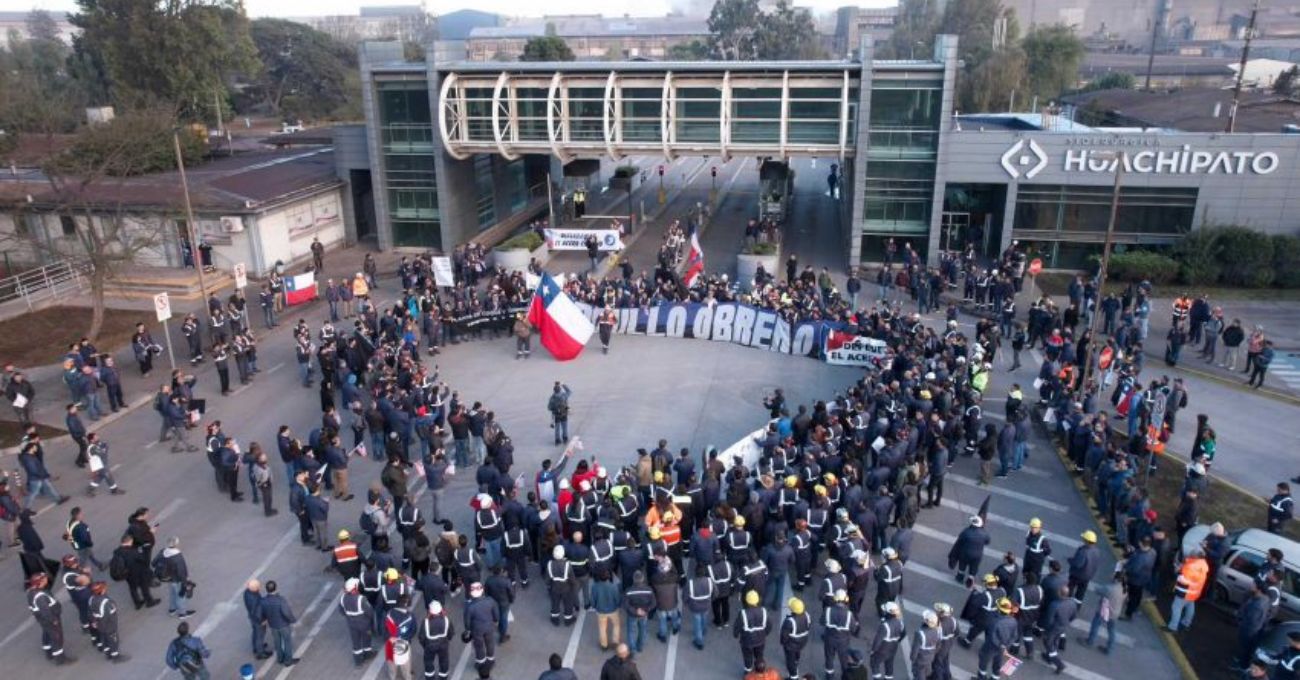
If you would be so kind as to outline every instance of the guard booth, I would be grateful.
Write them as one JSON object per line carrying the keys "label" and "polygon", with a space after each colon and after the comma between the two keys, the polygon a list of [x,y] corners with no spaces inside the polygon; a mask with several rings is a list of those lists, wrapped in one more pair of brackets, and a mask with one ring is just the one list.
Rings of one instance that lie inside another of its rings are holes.
{"label": "guard booth", "polygon": [[783,223],[788,214],[794,191],[794,170],[785,162],[768,159],[760,159],[760,184],[758,214],[760,220],[769,219],[777,223]]}

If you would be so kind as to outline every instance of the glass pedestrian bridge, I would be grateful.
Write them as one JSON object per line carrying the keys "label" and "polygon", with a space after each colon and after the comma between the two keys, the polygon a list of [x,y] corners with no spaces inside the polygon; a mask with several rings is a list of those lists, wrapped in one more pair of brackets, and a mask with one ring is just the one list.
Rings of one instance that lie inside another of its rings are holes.
{"label": "glass pedestrian bridge", "polygon": [[[523,154],[553,154],[562,160],[603,154],[615,159],[634,154],[661,154],[668,159],[683,155],[804,157],[845,158],[855,154],[862,64],[858,62],[631,62],[459,62],[438,64],[437,130],[445,152],[458,160],[489,152],[512,160]],[[891,70],[941,79],[942,63],[877,61],[870,67],[876,72]]]}

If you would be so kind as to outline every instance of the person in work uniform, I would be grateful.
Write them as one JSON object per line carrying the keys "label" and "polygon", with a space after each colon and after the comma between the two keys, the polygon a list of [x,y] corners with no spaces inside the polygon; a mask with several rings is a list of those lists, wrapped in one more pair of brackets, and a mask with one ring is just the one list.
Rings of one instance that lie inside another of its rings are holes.
{"label": "person in work uniform", "polygon": [[1095,532],[1090,529],[1081,533],[1082,543],[1069,561],[1068,582],[1070,589],[1070,596],[1075,600],[1077,605],[1081,603],[1090,583],[1100,565],[1100,558],[1097,546],[1097,537]]}
{"label": "person in work uniform", "polygon": [[770,630],[770,623],[767,610],[762,605],[761,598],[758,591],[750,590],[745,594],[744,601],[746,606],[741,609],[733,625],[733,636],[739,639],[745,672],[752,672],[756,664],[764,662],[764,649],[767,636]]}
{"label": "person in work uniform", "polygon": [[574,625],[577,606],[577,580],[572,566],[566,558],[565,546],[556,545],[552,552],[552,559],[547,563],[545,571],[551,605],[550,612],[550,619],[553,625],[559,627],[563,615],[564,626]]}
{"label": "person in work uniform", "polygon": [[120,645],[118,621],[118,608],[116,604],[107,594],[108,586],[106,582],[101,581],[91,584],[90,589],[92,594],[89,602],[89,606],[98,647],[112,663],[121,663],[126,661],[130,658],[120,652]]}
{"label": "person in work uniform", "polygon": [[183,320],[181,329],[186,341],[190,357],[189,361],[193,366],[203,361],[201,330],[196,315],[190,312]]}
{"label": "person in work uniform", "polygon": [[[577,584],[578,596],[575,596],[575,603],[580,600],[583,609],[591,609],[591,572],[590,565],[591,551],[584,543],[584,535],[582,531],[577,531],[572,534],[572,540],[564,544],[565,554]],[[579,502],[575,499],[574,503]]]}
{"label": "person in work uniform", "polygon": [[838,658],[841,668],[847,667],[849,647],[849,638],[858,634],[859,624],[848,608],[848,593],[840,588],[833,595],[832,603],[824,608],[822,617],[824,662],[825,675],[828,680],[832,680],[836,672],[835,663]]}
{"label": "person in work uniform", "polygon": [[959,583],[964,583],[967,578],[972,577],[978,572],[984,549],[990,542],[990,536],[983,528],[984,521],[980,516],[976,515],[969,518],[969,526],[960,533],[948,556],[949,568],[956,568],[955,580]]}
{"label": "person in work uniform", "polygon": [[935,656],[931,680],[951,680],[952,676],[949,661],[951,650],[958,636],[959,627],[957,619],[953,615],[952,607],[946,603],[940,602],[934,604],[933,609],[938,616],[939,645]]}
{"label": "person in work uniform", "polygon": [[833,559],[828,559],[825,563],[827,573],[819,585],[819,598],[824,608],[832,605],[836,592],[847,589],[847,579],[841,572],[841,567],[838,561]]}
{"label": "person in work uniform", "polygon": [[910,658],[911,674],[911,680],[928,680],[932,675],[937,654],[940,644],[941,634],[939,628],[939,617],[934,611],[926,609],[922,614],[922,620],[923,624],[917,631],[915,640],[912,645]]}
{"label": "person in work uniform", "polygon": [[1065,637],[1071,623],[1077,614],[1079,605],[1076,600],[1070,597],[1068,592],[1063,591],[1058,593],[1058,597],[1053,600],[1052,604],[1043,614],[1040,627],[1044,630],[1044,647],[1043,660],[1054,666],[1057,674],[1065,670],[1065,665],[1058,655],[1064,647]]}
{"label": "person in work uniform", "polygon": [[1026,577],[1030,574],[1040,577],[1044,565],[1051,555],[1051,546],[1042,530],[1042,521],[1038,518],[1032,518],[1029,523],[1029,529],[1025,541],[1026,546],[1022,562],[1022,569]]}
{"label": "person in work uniform", "polygon": [[901,594],[902,589],[903,567],[899,560],[897,551],[891,547],[887,547],[882,550],[883,563],[876,569],[875,578],[877,585],[875,603],[878,611],[886,603],[896,601]]}
{"label": "person in work uniform", "polygon": [[814,538],[805,519],[800,518],[795,520],[795,531],[791,540],[791,546],[794,552],[794,566],[795,574],[792,588],[796,591],[802,591],[811,580],[814,557],[813,544]]}
{"label": "person in work uniform", "polygon": [[970,648],[977,637],[989,629],[998,616],[998,601],[1005,597],[1005,592],[998,585],[997,577],[991,574],[986,574],[983,579],[984,587],[981,591],[972,591],[961,615],[972,623],[965,636],[959,639],[959,643],[966,648]]}
{"label": "person in work uniform", "polygon": [[407,581],[397,569],[390,567],[384,573],[384,583],[380,590],[380,596],[381,608],[385,615],[404,598],[409,600],[411,589]]}
{"label": "person in work uniform", "polygon": [[361,593],[368,601],[374,614],[372,624],[374,631],[378,634],[382,633],[382,619],[380,594],[383,584],[383,570],[379,569],[373,558],[367,558],[363,564],[363,568],[359,577]]}
{"label": "person in work uniform", "polygon": [[686,588],[686,610],[690,615],[693,623],[692,630],[692,644],[698,649],[703,650],[708,617],[714,594],[714,585],[712,579],[708,576],[709,568],[705,564],[697,562],[694,568],[694,576],[687,581]]}
{"label": "person in work uniform", "polygon": [[[1026,650],[1032,650],[1034,646],[1034,633],[1040,613],[1040,607],[1043,601],[1043,590],[1039,583],[1037,574],[1026,573],[1025,583],[1014,590],[1013,604],[1015,605],[1016,618],[1020,627],[1021,637]],[[1019,647],[1015,645],[1012,649],[1013,653],[1018,653]]]}
{"label": "person in work uniform", "polygon": [[999,675],[1000,666],[1009,653],[1010,648],[1018,642],[1019,634],[1018,626],[1011,614],[1013,606],[1010,600],[1004,597],[996,602],[997,612],[992,621],[978,654],[978,671],[977,680],[988,680]]}
{"label": "person in work uniform", "polygon": [[885,603],[881,610],[881,617],[871,649],[870,666],[873,678],[889,680],[893,679],[896,655],[899,647],[906,637],[906,629],[901,617],[902,613],[899,605],[893,601]]}
{"label": "person in work uniform", "polygon": [[643,646],[649,613],[655,608],[656,602],[654,592],[646,583],[644,573],[639,569],[633,573],[633,585],[624,593],[624,606],[627,616],[625,641],[632,650],[639,653]]}
{"label": "person in work uniform", "polygon": [[527,589],[529,584],[528,579],[528,557],[532,551],[530,538],[526,528],[520,526],[519,521],[512,515],[508,515],[506,519],[506,529],[503,536],[505,551],[504,549],[505,568],[513,586],[517,586]]}
{"label": "person in work uniform", "polygon": [[779,631],[779,641],[783,651],[786,669],[789,677],[795,679],[798,675],[798,668],[803,651],[807,644],[812,622],[803,602],[797,598],[790,598],[787,602],[789,612],[782,622]]}
{"label": "person in work uniform", "polygon": [[734,569],[721,553],[717,551],[713,563],[708,566],[708,575],[713,585],[711,606],[714,628],[723,628],[730,619],[730,599],[736,583],[734,576]]}
{"label": "person in work uniform", "polygon": [[57,665],[64,665],[76,661],[66,655],[64,649],[64,638],[61,618],[62,604],[48,592],[49,574],[39,573],[32,576],[28,582],[27,599],[28,607],[42,631],[42,647],[47,658]]}
{"label": "person in work uniform", "polygon": [[598,328],[603,354],[607,354],[613,331],[617,323],[617,317],[614,311],[610,307],[606,306],[601,313],[598,319]]}
{"label": "person in work uniform", "polygon": [[483,678],[485,671],[489,673],[495,662],[496,637],[499,627],[497,603],[490,598],[484,596],[484,586],[476,582],[469,586],[469,598],[465,606],[464,615],[465,630],[461,637],[463,641],[472,643],[476,668]]}
{"label": "person in work uniform", "polygon": [[71,601],[78,610],[78,617],[82,632],[91,635],[94,640],[96,633],[91,628],[91,615],[89,604],[92,593],[89,588],[90,583],[89,568],[83,568],[74,556],[68,555],[63,558],[64,572],[60,578],[69,595]]}
{"label": "person in work uniform", "polygon": [[360,580],[350,576],[344,583],[344,591],[340,598],[338,606],[345,619],[351,641],[354,665],[359,667],[377,654],[371,645],[372,623],[374,616],[373,608],[360,590]]}
{"label": "person in work uniform", "polygon": [[359,548],[351,539],[350,531],[342,528],[337,535],[338,543],[332,550],[332,568],[336,571],[346,580],[359,579],[361,563]]}
{"label": "person in work uniform", "polygon": [[429,680],[446,680],[450,676],[449,653],[450,639],[455,634],[454,626],[444,612],[443,605],[436,600],[429,603],[427,608],[428,616],[420,625],[417,635],[424,652],[424,679]]}

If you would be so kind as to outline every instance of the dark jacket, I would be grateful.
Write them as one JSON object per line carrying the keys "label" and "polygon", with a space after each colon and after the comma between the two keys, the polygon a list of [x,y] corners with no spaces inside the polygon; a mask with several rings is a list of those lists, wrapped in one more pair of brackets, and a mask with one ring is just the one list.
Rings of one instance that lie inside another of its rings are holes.
{"label": "dark jacket", "polygon": [[627,661],[615,656],[608,659],[601,669],[600,680],[641,680],[641,675],[635,663],[629,656]]}
{"label": "dark jacket", "polygon": [[289,605],[279,594],[274,593],[266,595],[263,599],[261,608],[262,618],[273,629],[281,629],[291,626],[297,619]]}

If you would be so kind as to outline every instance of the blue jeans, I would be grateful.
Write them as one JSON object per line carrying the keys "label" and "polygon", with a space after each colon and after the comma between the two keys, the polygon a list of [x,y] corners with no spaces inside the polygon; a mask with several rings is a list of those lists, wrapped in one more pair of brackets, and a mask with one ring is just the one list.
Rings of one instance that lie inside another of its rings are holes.
{"label": "blue jeans", "polygon": [[486,454],[485,443],[482,436],[470,435],[470,450],[473,455],[473,462],[476,464],[481,463],[485,458]]}
{"label": "blue jeans", "polygon": [[633,652],[640,653],[642,649],[646,632],[646,619],[644,618],[628,615],[626,623],[626,632],[625,641]]}
{"label": "blue jeans", "polygon": [[504,604],[498,603],[499,625],[498,623],[499,634],[500,638],[504,638],[507,634],[509,621],[509,606]]}
{"label": "blue jeans", "polygon": [[1195,602],[1179,597],[1175,597],[1172,602],[1170,618],[1167,626],[1172,630],[1177,631],[1181,628],[1190,628],[1193,621],[1195,610]]}
{"label": "blue jeans", "polygon": [[266,647],[266,627],[264,623],[259,620],[250,617],[249,622],[252,630],[251,635],[252,654],[255,656],[261,654]]}
{"label": "blue jeans", "polygon": [[98,392],[91,392],[86,395],[86,408],[87,416],[93,421],[99,420],[103,415],[103,410],[100,404]]}
{"label": "blue jeans", "polygon": [[169,596],[169,613],[184,613],[188,607],[188,600],[182,595],[183,583],[174,581],[168,582]]}
{"label": "blue jeans", "polygon": [[1012,459],[1014,455],[1014,451],[1010,452],[999,452],[999,470],[997,474],[1001,476],[1007,475],[1012,466]]}
{"label": "blue jeans", "polygon": [[707,625],[708,612],[691,612],[692,628],[692,635],[693,643],[698,647],[704,647],[705,633]]}
{"label": "blue jeans", "polygon": [[554,425],[555,435],[557,443],[565,443],[569,440],[567,416],[564,420],[555,420]]}
{"label": "blue jeans", "polygon": [[382,429],[371,431],[371,449],[370,454],[372,459],[377,460],[384,460],[385,456],[385,435]]}
{"label": "blue jeans", "polygon": [[485,565],[490,569],[500,564],[502,559],[502,539],[498,538],[484,541],[485,552],[484,559]]}
{"label": "blue jeans", "polygon": [[48,478],[28,481],[29,490],[24,503],[24,507],[30,508],[37,497],[42,493],[57,501],[63,498],[54,488]]}
{"label": "blue jeans", "polygon": [[468,466],[469,453],[468,440],[458,439],[454,439],[454,461],[457,467],[463,469]]}
{"label": "blue jeans", "polygon": [[310,386],[312,378],[312,367],[310,362],[300,362],[298,365],[303,386]]}
{"label": "blue jeans", "polygon": [[1091,623],[1089,634],[1087,640],[1087,644],[1091,645],[1095,644],[1099,629],[1104,624],[1106,627],[1107,640],[1104,650],[1109,651],[1114,644],[1116,613],[1112,613],[1111,618],[1107,621],[1103,621],[1099,610],[1094,616]]}
{"label": "blue jeans", "polygon": [[262,308],[264,319],[264,324],[267,329],[271,328],[277,323],[274,308],[273,306],[267,306]]}
{"label": "blue jeans", "polygon": [[681,615],[679,610],[670,610],[672,611],[659,610],[657,614],[658,624],[658,635],[661,640],[666,640],[669,634],[669,622],[671,619],[671,625],[674,633],[680,630],[681,622]]}
{"label": "blue jeans", "polygon": [[338,302],[333,300],[329,300],[328,303],[330,315],[330,322],[339,322],[338,309]]}
{"label": "blue jeans", "polygon": [[1014,444],[1014,449],[1012,467],[1013,470],[1019,470],[1023,467],[1027,454],[1027,442],[1023,441],[1019,441]]}
{"label": "blue jeans", "polygon": [[781,606],[781,601],[788,574],[770,575],[767,586],[767,590],[764,600],[764,605],[770,609],[779,610]]}
{"label": "blue jeans", "polygon": [[288,626],[281,628],[275,628],[271,629],[275,653],[278,661],[282,665],[293,659],[292,628]]}

